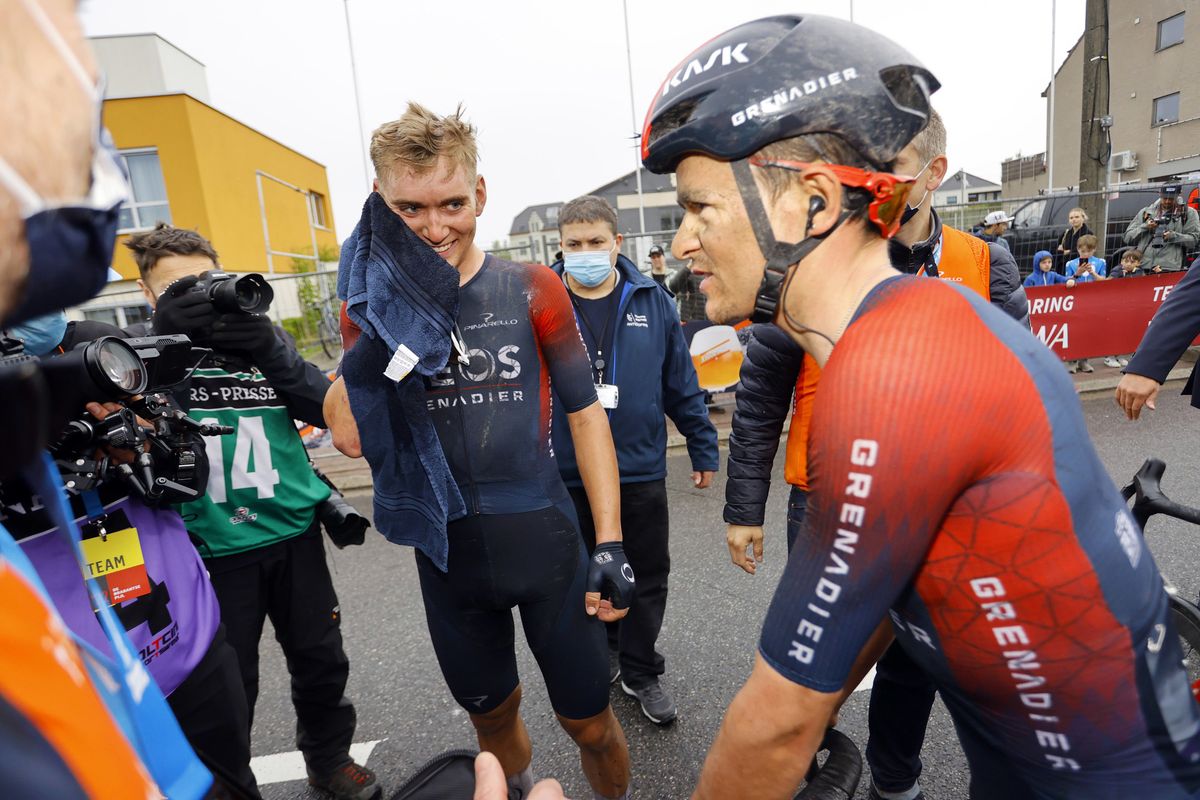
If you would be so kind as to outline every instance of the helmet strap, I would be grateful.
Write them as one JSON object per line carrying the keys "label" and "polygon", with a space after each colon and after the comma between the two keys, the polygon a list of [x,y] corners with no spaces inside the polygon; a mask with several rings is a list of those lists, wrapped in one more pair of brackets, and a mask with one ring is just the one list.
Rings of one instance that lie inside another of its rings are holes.
{"label": "helmet strap", "polygon": [[[756,295],[755,308],[751,318],[755,322],[773,322],[790,267],[801,262],[851,215],[845,211],[828,231],[816,236],[810,236],[797,243],[780,242],[776,239],[757,185],[754,180],[747,158],[730,163],[743,203],[759,246],[766,260],[762,282]],[[799,331],[810,331],[827,339],[825,335],[798,323],[788,314],[788,323]],[[812,227],[813,221],[811,212],[805,226],[806,234]]]}

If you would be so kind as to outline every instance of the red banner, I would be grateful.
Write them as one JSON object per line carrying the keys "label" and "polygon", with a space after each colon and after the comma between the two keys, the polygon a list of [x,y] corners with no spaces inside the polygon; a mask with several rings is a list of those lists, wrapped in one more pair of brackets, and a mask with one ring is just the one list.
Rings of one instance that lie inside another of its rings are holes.
{"label": "red banner", "polygon": [[1150,320],[1185,272],[1165,273],[1079,284],[1069,288],[1064,285],[1026,287],[1032,331],[1042,341],[1064,359],[1079,359],[1131,353],[1136,349]]}

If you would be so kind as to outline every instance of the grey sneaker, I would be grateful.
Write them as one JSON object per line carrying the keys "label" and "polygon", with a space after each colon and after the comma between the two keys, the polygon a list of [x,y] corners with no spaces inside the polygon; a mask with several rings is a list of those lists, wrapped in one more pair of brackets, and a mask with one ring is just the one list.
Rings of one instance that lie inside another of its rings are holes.
{"label": "grey sneaker", "polygon": [[1114,368],[1119,368],[1123,365],[1120,362],[1120,360],[1113,356],[1108,356],[1110,357],[1105,357],[1103,362],[1107,367]]}
{"label": "grey sneaker", "polygon": [[352,761],[350,761],[327,776],[319,776],[309,773],[308,782],[311,786],[324,790],[338,800],[376,800],[382,796],[382,788],[378,783],[373,771]]}
{"label": "grey sneaker", "polygon": [[677,713],[676,705],[671,697],[662,687],[658,681],[654,681],[646,686],[635,689],[628,686],[625,682],[621,680],[621,687],[624,692],[638,701],[645,716],[657,725],[665,725],[674,721]]}
{"label": "grey sneaker", "polygon": [[1080,364],[1080,372],[1087,373],[1093,373],[1094,369],[1089,360],[1083,360]]}
{"label": "grey sneaker", "polygon": [[609,650],[608,653],[610,684],[616,683],[621,674],[619,655],[618,651]]}
{"label": "grey sneaker", "polygon": [[[879,792],[879,791],[872,782],[868,796],[869,800],[885,800],[885,798]],[[910,799],[912,800],[925,800],[925,797],[922,791],[918,789],[917,794]]]}

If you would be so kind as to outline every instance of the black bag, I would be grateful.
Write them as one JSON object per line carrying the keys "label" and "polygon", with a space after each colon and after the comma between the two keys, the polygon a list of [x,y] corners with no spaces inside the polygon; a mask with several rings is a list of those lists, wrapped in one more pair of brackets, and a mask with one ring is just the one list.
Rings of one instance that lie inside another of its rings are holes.
{"label": "black bag", "polygon": [[474,761],[476,753],[463,749],[456,749],[435,756],[424,764],[398,789],[391,795],[390,800],[472,800],[475,788]]}

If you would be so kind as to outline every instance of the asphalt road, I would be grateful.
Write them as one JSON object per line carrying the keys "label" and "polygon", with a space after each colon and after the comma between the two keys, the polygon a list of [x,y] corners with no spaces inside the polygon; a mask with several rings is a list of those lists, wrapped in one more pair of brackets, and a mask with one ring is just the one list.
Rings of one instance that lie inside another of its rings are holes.
{"label": "asphalt road", "polygon": [[[686,455],[669,460],[673,566],[669,607],[659,644],[669,666],[665,682],[678,701],[679,719],[671,728],[656,728],[618,688],[613,694],[614,707],[627,734],[632,760],[634,798],[688,797],[725,708],[748,674],[763,615],[784,564],[784,491],[774,491],[768,510],[766,560],[757,577],[748,576],[729,563],[721,517],[723,480],[705,492],[689,487]],[[357,741],[381,740],[368,761],[390,791],[428,757],[450,748],[476,746],[470,723],[445,689],[426,630],[412,553],[369,531],[365,546],[329,553],[341,604],[351,671],[349,693],[358,708]],[[1125,422],[1107,393],[1082,399],[1094,445],[1115,482],[1122,485],[1148,455],[1160,456],[1169,464],[1163,487],[1175,499],[1200,505],[1200,412],[1189,409],[1177,383],[1166,388],[1158,411],[1136,423]],[[533,741],[535,775],[558,777],[572,798],[590,798],[573,743],[557,726],[533,660],[521,641],[517,653],[525,689],[523,713]],[[253,750],[256,756],[294,750],[294,725],[285,666],[268,626],[262,644],[262,684],[253,733]],[[939,701],[931,720],[923,752],[925,796],[934,800],[966,797],[966,764],[949,718]],[[1200,586],[1193,535],[1183,524],[1168,520],[1150,526],[1149,544],[1164,574],[1193,597]],[[868,692],[857,692],[844,708],[839,728],[864,747]],[[324,796],[295,781],[262,787],[267,800]],[[369,494],[350,497],[361,510],[370,510]],[[776,466],[777,486],[783,486],[781,461]],[[856,797],[866,798],[866,778]]]}

